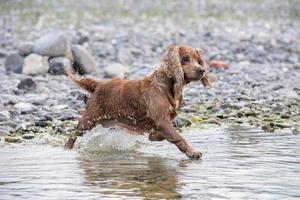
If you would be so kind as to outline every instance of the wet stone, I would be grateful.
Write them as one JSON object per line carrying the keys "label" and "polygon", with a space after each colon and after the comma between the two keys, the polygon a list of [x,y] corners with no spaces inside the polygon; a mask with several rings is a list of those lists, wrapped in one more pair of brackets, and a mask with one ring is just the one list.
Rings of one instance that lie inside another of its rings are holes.
{"label": "wet stone", "polygon": [[183,127],[187,127],[191,125],[191,121],[185,118],[181,117],[177,117],[173,120],[172,124],[173,122],[174,127],[178,127],[179,128]]}
{"label": "wet stone", "polygon": [[64,72],[72,69],[72,65],[70,60],[68,58],[62,57],[57,57],[49,59],[50,66],[49,69],[49,73],[53,75],[61,75],[66,73]]}
{"label": "wet stone", "polygon": [[34,80],[30,78],[28,78],[21,80],[21,81],[17,86],[18,89],[20,89],[28,91],[32,91],[36,89],[37,85]]}
{"label": "wet stone", "polygon": [[13,137],[15,136],[7,136],[4,138],[5,142],[12,143],[21,143],[22,142],[22,138],[17,136]]}
{"label": "wet stone", "polygon": [[5,66],[6,71],[10,72],[19,73],[19,74],[22,73],[23,64],[24,62],[24,58],[18,54],[17,53],[9,55],[7,58],[6,58],[4,66]]}
{"label": "wet stone", "polygon": [[49,122],[47,121],[39,120],[41,121],[36,121],[35,124],[35,126],[44,127],[49,126]]}
{"label": "wet stone", "polygon": [[31,133],[27,133],[23,135],[22,134],[23,139],[32,139],[36,136],[35,135]]}

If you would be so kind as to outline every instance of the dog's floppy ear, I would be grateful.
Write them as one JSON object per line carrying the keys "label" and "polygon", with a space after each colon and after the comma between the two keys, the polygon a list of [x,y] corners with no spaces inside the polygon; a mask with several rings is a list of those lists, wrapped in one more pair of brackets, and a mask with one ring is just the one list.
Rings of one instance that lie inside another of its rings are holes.
{"label": "dog's floppy ear", "polygon": [[201,79],[202,84],[205,86],[206,86],[210,87],[211,85],[211,83],[209,79],[209,76],[207,67],[205,63],[205,58],[203,53],[201,49],[197,49],[196,51],[201,61],[200,60],[200,65],[204,66],[205,67],[205,71],[203,77]]}
{"label": "dog's floppy ear", "polygon": [[181,96],[184,84],[184,74],[183,69],[181,65],[181,61],[179,53],[180,47],[177,45],[173,45],[169,47],[168,47],[167,51],[163,54],[161,61],[162,67],[168,77],[173,79],[174,83],[174,84],[173,88],[175,104],[177,109],[179,106],[179,100]]}

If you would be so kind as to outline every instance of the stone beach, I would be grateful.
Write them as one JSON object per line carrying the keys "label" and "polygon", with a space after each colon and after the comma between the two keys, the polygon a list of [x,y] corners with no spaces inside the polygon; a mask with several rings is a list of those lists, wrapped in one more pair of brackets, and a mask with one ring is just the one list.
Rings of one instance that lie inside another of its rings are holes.
{"label": "stone beach", "polygon": [[[268,133],[283,129],[299,135],[300,125],[300,33],[298,16],[294,17],[292,7],[283,3],[273,7],[274,11],[283,10],[293,16],[286,17],[284,13],[279,12],[274,19],[267,14],[253,22],[256,16],[249,16],[249,20],[242,18],[236,18],[235,14],[240,15],[238,11],[232,11],[232,15],[222,14],[223,7],[219,4],[205,5],[189,1],[189,6],[198,7],[203,14],[198,16],[194,10],[189,17],[188,7],[183,6],[181,15],[171,15],[166,18],[164,12],[180,9],[178,2],[169,2],[165,9],[150,13],[153,8],[145,2],[134,5],[124,3],[118,13],[109,13],[97,3],[99,10],[103,9],[103,15],[88,11],[80,20],[76,14],[71,22],[65,19],[64,24],[47,10],[39,17],[29,16],[24,23],[21,16],[36,10],[24,10],[20,14],[11,12],[0,16],[0,124],[0,140],[10,143],[16,143],[34,138],[41,134],[65,136],[69,135],[84,108],[86,95],[64,75],[64,70],[72,68],[82,75],[102,79],[115,77],[131,79],[138,79],[152,72],[157,66],[164,49],[173,44],[185,43],[204,51],[207,61],[221,61],[229,67],[209,67],[213,88],[204,88],[200,82],[188,85],[184,91],[184,103],[178,117],[174,123],[179,130],[183,130],[187,127],[198,129],[208,129],[220,126],[241,126],[258,127]],[[209,12],[213,5],[220,6],[220,18]],[[259,12],[265,14],[273,1],[267,1],[266,9],[262,6]],[[250,4],[241,5],[239,9],[256,10]],[[60,9],[58,1],[50,7]],[[142,15],[146,9],[150,10],[148,14]]]}

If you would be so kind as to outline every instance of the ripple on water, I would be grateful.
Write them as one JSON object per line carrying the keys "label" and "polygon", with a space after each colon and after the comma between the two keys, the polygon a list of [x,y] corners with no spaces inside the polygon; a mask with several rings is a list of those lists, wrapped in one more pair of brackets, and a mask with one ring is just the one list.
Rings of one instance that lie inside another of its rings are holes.
{"label": "ripple on water", "polygon": [[300,195],[300,150],[299,145],[300,137],[289,133],[262,133],[258,130],[238,129],[224,129],[201,132],[192,130],[183,134],[186,139],[195,147],[203,151],[204,157],[199,161],[190,161],[172,145],[166,142],[150,142],[143,136],[136,136],[130,135],[123,130],[113,129],[94,129],[76,143],[77,151],[65,150],[61,147],[54,147],[50,145],[41,145],[33,144],[6,146],[0,147],[0,199],[72,199],[76,198],[91,199],[142,199],[146,198],[159,199],[164,198],[175,199],[180,198],[193,199],[297,199]]}

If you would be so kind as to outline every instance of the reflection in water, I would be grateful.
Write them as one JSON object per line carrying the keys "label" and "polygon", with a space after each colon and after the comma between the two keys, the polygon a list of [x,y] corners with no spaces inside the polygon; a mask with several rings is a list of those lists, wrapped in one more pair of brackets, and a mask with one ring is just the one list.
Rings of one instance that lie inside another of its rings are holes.
{"label": "reflection in water", "polygon": [[[148,157],[143,157],[136,155],[130,155],[123,153],[116,156],[110,153],[106,153],[99,156],[89,156],[89,159],[86,159],[80,162],[80,166],[84,171],[85,173],[84,177],[87,185],[92,186],[92,190],[97,191],[102,194],[104,194],[108,197],[118,195],[125,197],[139,197],[161,199],[161,198],[172,199],[176,199],[181,197],[179,192],[180,188],[178,181],[178,168],[177,164],[173,165],[167,164],[162,158]],[[82,160],[82,157],[78,158]]]}
{"label": "reflection in water", "polygon": [[203,159],[199,161],[190,161],[173,146],[165,142],[147,142],[141,137],[133,137],[125,134],[121,135],[104,130],[103,135],[91,134],[82,140],[80,151],[68,151],[60,147],[55,147],[48,145],[23,145],[1,146],[0,151],[0,199],[116,199],[250,199],[300,199],[300,136],[289,133],[262,133],[256,130],[242,130],[237,128],[203,132],[193,131],[185,134],[185,138],[195,147],[203,151]]}

